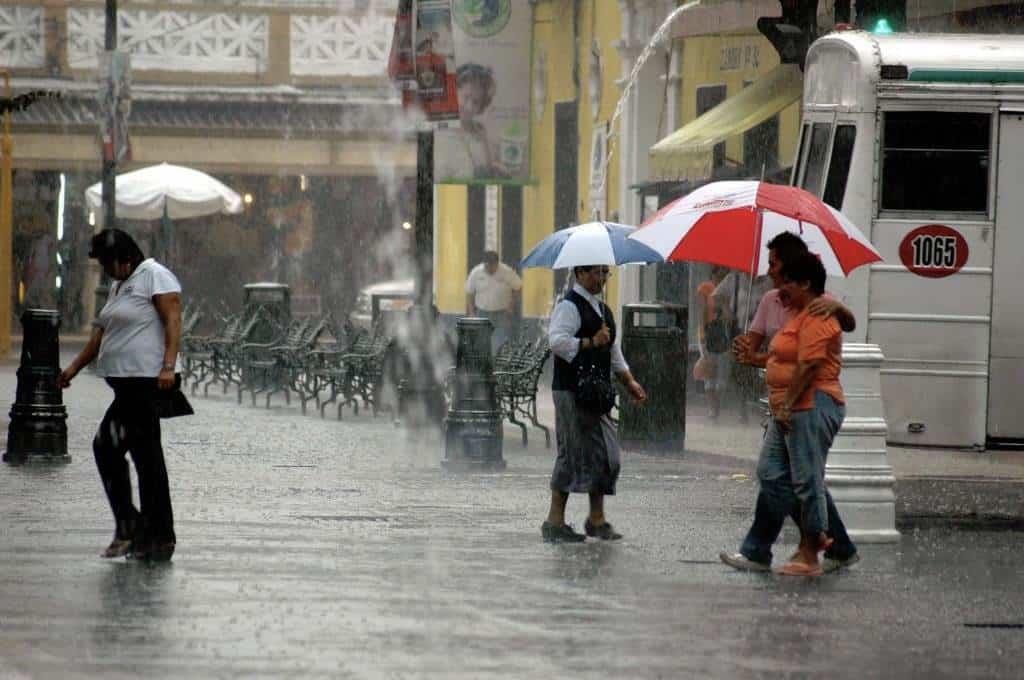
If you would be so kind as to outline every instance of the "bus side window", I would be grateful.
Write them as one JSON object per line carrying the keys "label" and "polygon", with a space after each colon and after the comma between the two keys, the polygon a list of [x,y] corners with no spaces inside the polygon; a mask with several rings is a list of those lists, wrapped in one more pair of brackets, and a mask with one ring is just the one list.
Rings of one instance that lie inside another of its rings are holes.
{"label": "bus side window", "polygon": [[852,161],[854,145],[856,137],[856,126],[851,124],[837,125],[835,132],[823,199],[823,201],[837,210],[841,210],[845,194],[850,169]]}
{"label": "bus side window", "polygon": [[794,163],[793,172],[790,184],[794,186],[801,186],[804,166],[805,154],[808,142],[810,127],[809,123],[804,123],[801,128],[799,143]]}
{"label": "bus side window", "polygon": [[831,123],[813,123],[810,135],[810,139],[800,183],[801,188],[820,198],[825,169],[828,158],[828,151],[831,133]]}
{"label": "bus side window", "polygon": [[883,160],[881,190],[881,210],[910,211],[984,213],[988,211],[990,151],[992,116],[986,113],[923,111],[889,111],[884,114]]}

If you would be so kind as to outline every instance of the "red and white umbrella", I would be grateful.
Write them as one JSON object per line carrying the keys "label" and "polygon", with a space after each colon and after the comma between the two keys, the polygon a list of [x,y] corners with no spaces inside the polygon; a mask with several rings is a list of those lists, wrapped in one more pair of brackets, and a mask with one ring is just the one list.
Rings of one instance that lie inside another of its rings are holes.
{"label": "red and white umbrella", "polygon": [[811,252],[819,255],[829,276],[845,276],[860,266],[883,259],[867,238],[842,214],[803,189],[752,181],[722,181],[708,184],[667,205],[628,237],[651,247],[669,261],[697,261],[720,265],[758,275],[766,275],[768,268],[767,243],[782,232],[792,232],[802,237]]}

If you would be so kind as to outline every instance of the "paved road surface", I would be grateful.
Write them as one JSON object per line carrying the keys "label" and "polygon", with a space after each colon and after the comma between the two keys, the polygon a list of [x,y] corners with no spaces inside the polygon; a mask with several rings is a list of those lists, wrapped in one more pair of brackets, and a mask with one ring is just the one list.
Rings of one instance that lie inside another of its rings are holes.
{"label": "paved road surface", "polygon": [[[506,437],[507,472],[494,475],[446,476],[439,469],[440,445],[424,435],[409,436],[384,418],[350,417],[341,423],[300,416],[296,408],[252,409],[226,397],[194,400],[198,416],[165,422],[164,436],[177,520],[178,551],[172,564],[153,566],[96,557],[109,540],[112,524],[93,464],[89,442],[110,395],[99,380],[83,374],[67,395],[72,463],[59,468],[0,467],[0,678],[198,677],[453,678],[681,678],[694,677],[971,678],[1018,677],[1024,657],[1024,573],[1020,566],[1024,534],[1009,525],[918,522],[894,546],[862,546],[863,562],[848,573],[807,581],[733,572],[717,562],[717,551],[735,548],[747,524],[755,490],[749,461],[701,452],[671,458],[626,454],[619,495],[608,503],[609,516],[628,537],[620,543],[553,546],[541,543],[538,528],[545,512],[551,453],[534,442],[524,451],[514,429]],[[0,371],[0,391],[14,395],[13,371]],[[1020,498],[1020,485],[992,484],[1004,498]],[[572,498],[570,516],[582,525],[585,499]],[[785,557],[797,538],[791,530],[777,556]]]}

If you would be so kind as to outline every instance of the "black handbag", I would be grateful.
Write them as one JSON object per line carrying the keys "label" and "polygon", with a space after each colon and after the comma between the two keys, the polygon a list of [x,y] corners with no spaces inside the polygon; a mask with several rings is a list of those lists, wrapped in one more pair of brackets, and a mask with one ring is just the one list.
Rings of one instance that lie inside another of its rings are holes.
{"label": "black handbag", "polygon": [[195,412],[185,395],[181,390],[181,374],[176,374],[174,387],[169,390],[158,390],[154,400],[154,407],[159,418],[164,419],[191,415]]}
{"label": "black handbag", "polygon": [[581,364],[577,369],[577,378],[575,394],[576,403],[578,407],[588,412],[599,415],[607,415],[615,405],[616,391],[612,385],[607,371],[593,364]]}

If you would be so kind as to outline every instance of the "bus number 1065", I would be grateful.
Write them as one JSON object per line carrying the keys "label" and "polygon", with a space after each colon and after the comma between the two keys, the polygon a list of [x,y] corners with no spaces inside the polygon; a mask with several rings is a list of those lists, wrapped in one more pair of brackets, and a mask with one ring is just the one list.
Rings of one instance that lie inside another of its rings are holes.
{"label": "bus number 1065", "polygon": [[926,234],[920,234],[913,239],[911,243],[913,251],[913,267],[920,268],[954,269],[957,265],[957,238],[953,236],[946,236]]}

